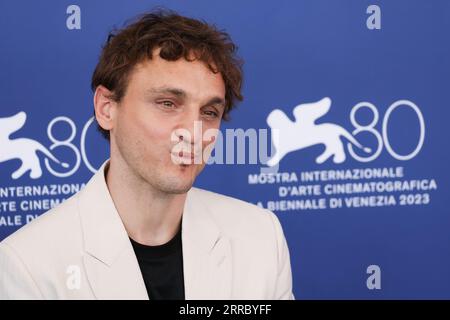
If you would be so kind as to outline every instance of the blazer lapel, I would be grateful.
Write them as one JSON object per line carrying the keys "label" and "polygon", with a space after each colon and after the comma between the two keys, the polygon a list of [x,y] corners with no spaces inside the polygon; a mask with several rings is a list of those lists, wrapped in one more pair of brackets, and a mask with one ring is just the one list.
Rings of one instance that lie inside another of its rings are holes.
{"label": "blazer lapel", "polygon": [[138,262],[124,226],[110,196],[104,176],[105,163],[81,192],[79,198],[79,210],[83,233],[85,252],[83,259],[85,269],[88,280],[96,299],[148,299],[147,293]]}
{"label": "blazer lapel", "polygon": [[186,201],[183,214],[182,225],[183,258],[184,268],[185,294],[186,300],[197,299],[229,299],[232,294],[232,265],[231,244],[229,240],[219,232],[220,230],[212,218],[212,214],[207,206],[202,203],[201,193],[193,187],[189,192]]}

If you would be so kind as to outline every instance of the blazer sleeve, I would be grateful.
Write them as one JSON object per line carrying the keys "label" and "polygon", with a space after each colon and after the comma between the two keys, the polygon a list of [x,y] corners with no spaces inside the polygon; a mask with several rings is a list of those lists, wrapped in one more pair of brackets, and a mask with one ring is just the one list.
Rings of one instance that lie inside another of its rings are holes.
{"label": "blazer sleeve", "polygon": [[276,240],[277,244],[277,261],[278,267],[277,280],[276,287],[273,300],[294,300],[295,298],[292,291],[292,276],[289,251],[285,237],[279,220],[275,214],[269,211],[272,222],[274,227]]}
{"label": "blazer sleeve", "polygon": [[42,293],[39,290],[35,282],[24,264],[18,255],[11,246],[3,242],[0,245],[0,300],[38,300],[43,299]]}

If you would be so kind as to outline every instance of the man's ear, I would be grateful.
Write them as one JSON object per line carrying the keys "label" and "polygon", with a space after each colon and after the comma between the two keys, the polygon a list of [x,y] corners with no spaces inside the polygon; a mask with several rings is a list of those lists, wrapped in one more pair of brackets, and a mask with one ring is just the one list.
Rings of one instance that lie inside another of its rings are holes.
{"label": "man's ear", "polygon": [[114,122],[115,109],[117,104],[112,98],[113,95],[111,91],[105,87],[99,84],[95,91],[94,98],[94,102],[95,116],[98,123],[102,128],[106,130],[110,130],[113,128]]}

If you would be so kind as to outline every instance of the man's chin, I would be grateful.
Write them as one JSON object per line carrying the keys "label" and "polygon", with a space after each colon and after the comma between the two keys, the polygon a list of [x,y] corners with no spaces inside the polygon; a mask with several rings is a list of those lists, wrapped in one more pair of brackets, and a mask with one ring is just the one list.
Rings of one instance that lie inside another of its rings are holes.
{"label": "man's chin", "polygon": [[158,189],[165,193],[172,194],[183,194],[188,192],[192,187],[198,174],[203,168],[193,165],[183,166],[185,165],[178,165],[174,168],[167,168],[163,180],[159,181]]}
{"label": "man's chin", "polygon": [[179,176],[181,175],[173,174],[175,175],[170,175],[166,176],[166,179],[160,185],[160,190],[166,193],[171,194],[182,194],[186,193],[192,188],[195,178],[193,177]]}
{"label": "man's chin", "polygon": [[175,185],[167,185],[161,186],[160,190],[168,194],[184,194],[188,192],[192,187],[193,184],[191,183],[183,185],[182,185],[178,183]]}

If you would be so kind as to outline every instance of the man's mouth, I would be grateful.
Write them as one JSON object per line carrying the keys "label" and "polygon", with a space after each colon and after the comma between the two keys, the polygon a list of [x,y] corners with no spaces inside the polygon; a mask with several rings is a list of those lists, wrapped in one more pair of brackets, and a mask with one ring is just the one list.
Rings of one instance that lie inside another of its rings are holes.
{"label": "man's mouth", "polygon": [[193,164],[201,161],[201,159],[198,154],[192,153],[188,151],[180,151],[178,152],[172,152],[171,155],[172,161],[176,164]]}

